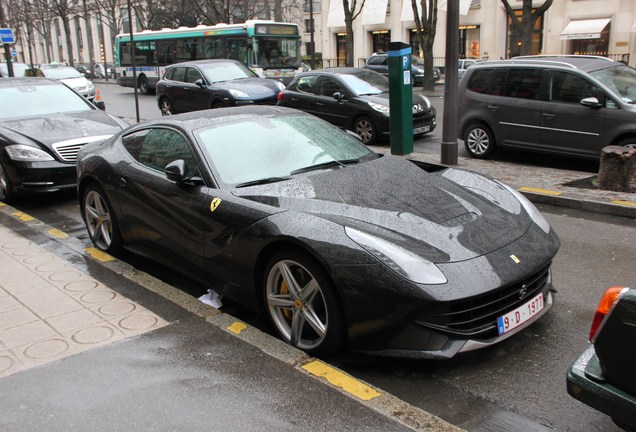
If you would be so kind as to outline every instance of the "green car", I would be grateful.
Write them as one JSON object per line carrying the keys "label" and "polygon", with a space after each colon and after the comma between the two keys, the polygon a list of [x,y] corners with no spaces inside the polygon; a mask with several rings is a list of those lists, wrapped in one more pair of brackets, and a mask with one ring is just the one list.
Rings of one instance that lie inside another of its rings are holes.
{"label": "green car", "polygon": [[567,389],[569,394],[584,403],[610,416],[619,427],[629,431],[636,431],[636,289],[623,287],[612,287],[607,290],[600,303],[593,322],[590,334],[591,347],[585,350],[567,372]]}

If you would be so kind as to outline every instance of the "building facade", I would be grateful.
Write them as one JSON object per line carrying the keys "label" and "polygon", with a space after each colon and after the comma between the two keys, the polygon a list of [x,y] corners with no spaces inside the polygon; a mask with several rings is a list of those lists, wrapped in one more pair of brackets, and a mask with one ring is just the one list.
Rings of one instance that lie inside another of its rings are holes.
{"label": "building facade", "polygon": [[[631,66],[636,65],[636,0],[556,0],[535,27],[532,52],[536,54],[590,54],[605,55],[617,60],[628,61]],[[460,57],[486,59],[509,58],[519,53],[514,33],[510,31],[507,14],[501,0],[460,0]],[[420,54],[416,40],[411,1],[381,0],[366,0],[363,10],[353,24],[355,66],[362,66],[365,60],[371,53],[381,50],[386,51],[389,41],[399,41],[412,45],[414,54]],[[314,41],[316,52],[320,52],[325,66],[343,65],[346,54],[344,40],[346,34],[342,0],[324,0],[314,3],[313,14],[315,25]],[[443,66],[446,40],[446,0],[439,0],[438,20],[433,53],[436,65]],[[520,11],[522,0],[509,0],[510,5]],[[534,8],[542,5],[545,0],[533,1]],[[305,11],[305,23],[310,21],[307,5]],[[309,44],[309,33],[304,34],[304,42]]]}

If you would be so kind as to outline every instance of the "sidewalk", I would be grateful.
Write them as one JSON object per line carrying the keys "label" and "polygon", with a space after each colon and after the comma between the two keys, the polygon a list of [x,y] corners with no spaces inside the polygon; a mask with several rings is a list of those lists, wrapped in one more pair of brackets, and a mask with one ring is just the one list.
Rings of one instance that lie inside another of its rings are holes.
{"label": "sidewalk", "polygon": [[326,364],[194,298],[95,249],[0,202],[0,395],[0,430],[9,432],[89,430],[94,431],[169,431],[192,430],[221,431],[358,431],[455,431],[460,430],[438,418],[351,377]]}

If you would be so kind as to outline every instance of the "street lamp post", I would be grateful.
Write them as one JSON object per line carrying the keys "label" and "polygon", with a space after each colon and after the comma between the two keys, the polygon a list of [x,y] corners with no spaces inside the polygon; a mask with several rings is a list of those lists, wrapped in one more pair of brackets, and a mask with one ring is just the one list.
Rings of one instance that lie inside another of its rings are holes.
{"label": "street lamp post", "polygon": [[458,161],[457,122],[458,78],[458,71],[459,37],[458,31],[459,25],[459,0],[448,0],[447,9],[447,39],[445,55],[445,79],[444,102],[444,120],[442,136],[441,153],[441,162],[444,164],[457,165]]}
{"label": "street lamp post", "polygon": [[133,31],[132,14],[131,0],[127,0],[127,4],[129,23],[130,45],[130,53],[132,61],[133,75],[133,80],[134,94],[135,104],[136,120],[138,124],[140,122],[139,103],[138,96],[137,79],[136,68],[135,47]]}

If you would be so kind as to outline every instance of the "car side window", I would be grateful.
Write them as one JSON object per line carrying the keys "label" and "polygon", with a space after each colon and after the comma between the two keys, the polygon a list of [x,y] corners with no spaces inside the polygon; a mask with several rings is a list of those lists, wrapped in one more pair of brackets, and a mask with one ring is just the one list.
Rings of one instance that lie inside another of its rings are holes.
{"label": "car side window", "polygon": [[316,85],[317,77],[316,75],[310,75],[312,76],[307,76],[299,78],[295,88],[300,92],[307,93],[314,93]]}
{"label": "car side window", "polygon": [[198,69],[189,67],[187,70],[186,82],[190,83],[194,83],[198,80],[204,78],[201,74]]}
{"label": "car side window", "polygon": [[493,70],[491,69],[481,69],[475,71],[471,76],[469,81],[467,85],[468,90],[479,93],[487,93],[490,82],[491,74],[492,76]]}
{"label": "car side window", "polygon": [[339,83],[332,79],[331,77],[323,76],[320,82],[320,90],[319,95],[325,96],[332,97],[334,93],[338,92],[342,92],[342,89]]}
{"label": "car side window", "polygon": [[374,56],[370,58],[369,57],[368,64],[371,65],[387,65],[388,63],[388,57],[386,56]]}
{"label": "car side window", "polygon": [[174,130],[159,128],[136,132],[127,136],[123,140],[123,145],[127,150],[137,161],[150,168],[163,172],[166,166],[171,162],[180,159],[185,160],[186,172],[186,176],[190,177],[198,175],[196,160],[187,139],[179,133]]}
{"label": "car side window", "polygon": [[532,69],[512,68],[509,72],[504,92],[504,96],[526,99],[538,99],[542,75],[542,69]]}
{"label": "car side window", "polygon": [[186,76],[186,68],[182,67],[175,67],[170,77],[170,79],[176,81],[185,82]]}
{"label": "car side window", "polygon": [[573,103],[578,103],[583,99],[589,97],[596,97],[599,93],[599,89],[587,79],[576,74],[558,71],[551,72],[549,91],[549,100],[553,101]]}

